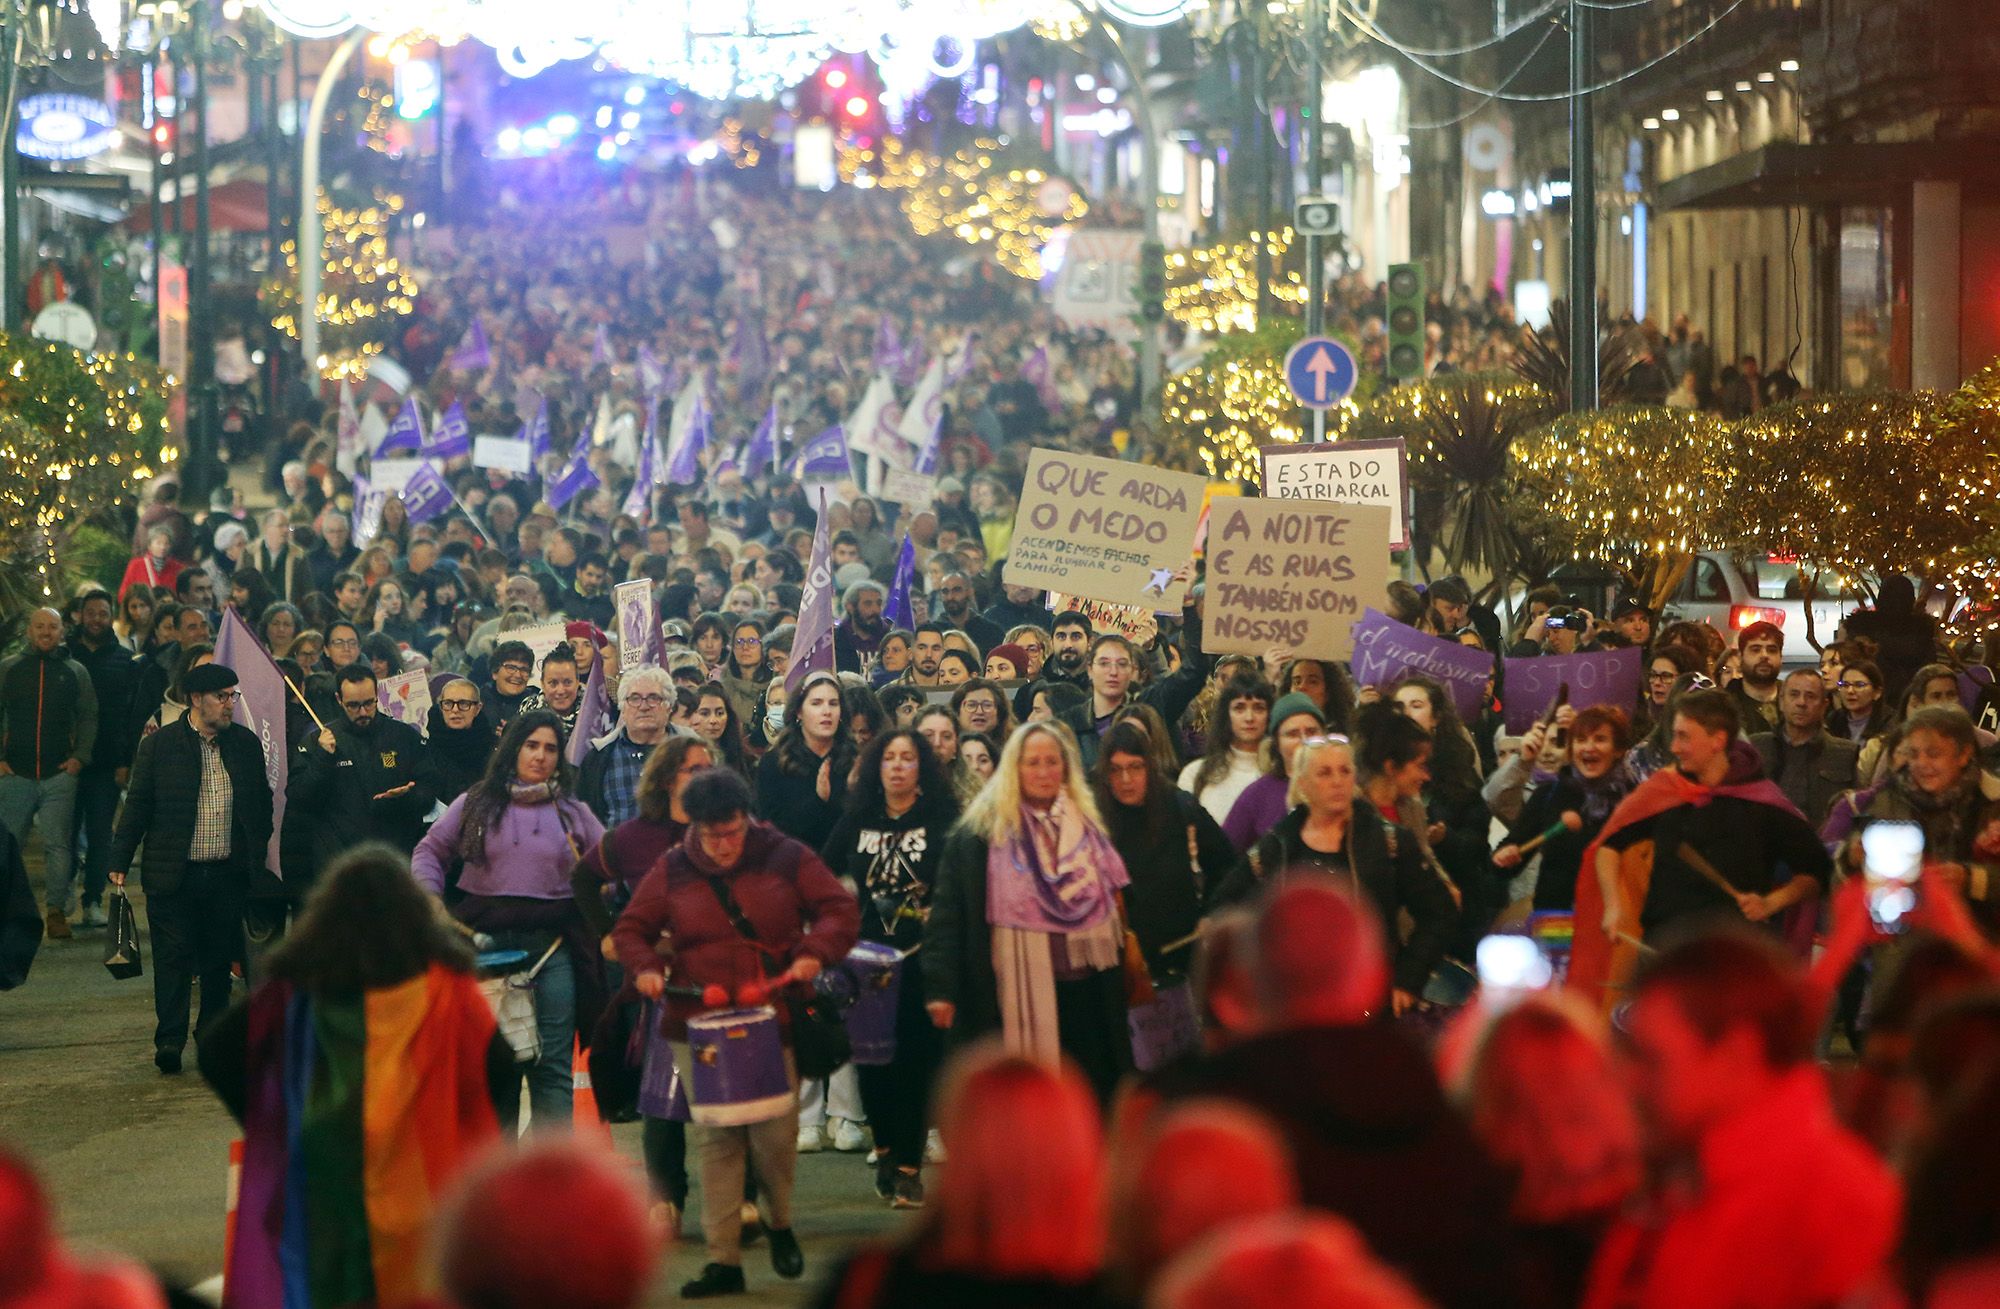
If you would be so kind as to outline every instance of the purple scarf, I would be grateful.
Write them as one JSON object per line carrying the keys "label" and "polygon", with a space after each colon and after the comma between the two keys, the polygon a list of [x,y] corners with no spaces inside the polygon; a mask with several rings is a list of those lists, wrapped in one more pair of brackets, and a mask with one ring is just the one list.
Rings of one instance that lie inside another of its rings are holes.
{"label": "purple scarf", "polygon": [[1115,893],[1130,882],[1124,863],[1106,835],[1077,811],[1066,796],[1045,812],[1024,807],[1020,825],[1007,837],[990,841],[987,865],[987,915],[990,926],[1064,935],[1099,926],[1115,909]]}

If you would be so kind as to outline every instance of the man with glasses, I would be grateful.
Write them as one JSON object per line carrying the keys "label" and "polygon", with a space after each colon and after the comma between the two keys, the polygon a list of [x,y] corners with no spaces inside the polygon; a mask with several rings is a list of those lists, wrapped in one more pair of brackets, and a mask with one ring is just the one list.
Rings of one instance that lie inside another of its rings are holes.
{"label": "man with glasses", "polygon": [[481,690],[489,712],[501,730],[524,708],[532,689],[530,685],[534,664],[533,650],[524,642],[510,639],[497,645],[492,653],[490,682]]}
{"label": "man with glasses", "polygon": [[342,852],[369,841],[380,841],[401,852],[409,852],[424,835],[425,819],[436,802],[436,788],[428,754],[418,729],[380,712],[377,680],[368,664],[359,661],[339,671],[334,694],[341,714],[295,750],[287,793],[287,814],[310,814],[314,854],[314,877]]}
{"label": "man with glasses", "polygon": [[620,719],[610,738],[587,754],[580,769],[578,795],[610,831],[638,814],[636,795],[640,773],[656,746],[667,737],[674,690],[665,669],[646,667],[626,672],[621,680]]}
{"label": "man with glasses", "polygon": [[1783,723],[1777,731],[1761,731],[1749,738],[1760,754],[1766,774],[1818,831],[1839,796],[1855,786],[1859,744],[1834,737],[1824,729],[1829,700],[1824,682],[1816,669],[1798,669],[1784,677],[1778,700]]}
{"label": "man with glasses", "polygon": [[0,819],[23,848],[38,817],[45,848],[47,932],[52,939],[70,938],[74,863],[73,828],[79,776],[91,761],[98,738],[99,705],[91,676],[63,645],[64,625],[60,612],[40,607],[28,616],[26,648],[0,663]]}
{"label": "man with glasses", "polygon": [[251,729],[231,721],[237,695],[235,672],[213,662],[191,670],[182,682],[190,705],[185,716],[146,737],[138,747],[116,831],[108,877],[113,886],[122,888],[142,841],[145,855],[139,866],[151,936],[156,1013],[155,1064],[163,1074],[179,1073],[188,1036],[191,987],[198,976],[201,994],[197,1034],[222,1015],[230,1000],[231,968],[243,952],[243,906],[251,874],[263,866],[272,829],[273,807],[261,744]]}

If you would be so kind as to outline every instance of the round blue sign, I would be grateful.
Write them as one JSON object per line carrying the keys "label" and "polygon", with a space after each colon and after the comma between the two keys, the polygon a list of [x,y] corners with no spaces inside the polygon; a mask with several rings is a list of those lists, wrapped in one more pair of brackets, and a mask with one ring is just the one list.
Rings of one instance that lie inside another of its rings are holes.
{"label": "round blue sign", "polygon": [[1339,341],[1324,337],[1307,337],[1296,344],[1285,358],[1284,371],[1288,385],[1301,404],[1311,409],[1324,410],[1336,407],[1352,393],[1358,383],[1358,365],[1351,351]]}

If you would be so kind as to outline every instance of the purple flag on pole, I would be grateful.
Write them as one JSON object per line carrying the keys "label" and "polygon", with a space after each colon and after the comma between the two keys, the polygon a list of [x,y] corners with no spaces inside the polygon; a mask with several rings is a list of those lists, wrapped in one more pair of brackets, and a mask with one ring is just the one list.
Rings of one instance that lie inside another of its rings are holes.
{"label": "purple flag on pole", "polygon": [[461,402],[454,401],[441,417],[420,452],[424,457],[441,460],[469,455],[472,449],[470,427]]}
{"label": "purple flag on pole", "polygon": [[801,601],[791,660],[787,670],[785,682],[788,695],[796,693],[798,685],[809,672],[834,669],[835,589],[830,565],[829,530],[826,496],[822,489],[819,499],[817,523]]}
{"label": "purple flag on pole", "polygon": [[590,442],[587,433],[579,437],[568,462],[547,488],[546,497],[553,508],[561,510],[581,492],[601,485],[601,481],[589,463]]}
{"label": "purple flag on pole", "polygon": [[747,479],[753,479],[768,470],[775,460],[777,412],[777,404],[774,400],[750,438],[742,458],[742,474]]}
{"label": "purple flag on pole", "polygon": [[572,766],[581,766],[591,747],[591,741],[609,730],[609,715],[603,672],[604,660],[600,657],[593,660],[583,693],[576,721],[565,748],[566,757]]}
{"label": "purple flag on pole", "polygon": [[665,476],[667,482],[678,485],[695,485],[701,481],[700,455],[712,440],[712,423],[706,403],[700,395],[696,395],[688,431],[673,456]]}
{"label": "purple flag on pole", "polygon": [[214,660],[237,674],[239,694],[233,712],[234,721],[249,728],[259,741],[264,753],[266,779],[272,791],[272,833],[266,853],[267,869],[282,877],[278,843],[283,826],[288,773],[287,706],[288,693],[282,672],[233,609],[225,606],[214,652]]}
{"label": "purple flag on pole", "polygon": [[657,393],[663,389],[667,378],[667,371],[646,343],[642,342],[637,349],[636,364],[643,391],[650,393]]}
{"label": "purple flag on pole", "polygon": [[941,413],[929,430],[928,437],[919,450],[915,471],[922,476],[936,476],[941,443],[942,417]]}
{"label": "purple flag on pole", "polygon": [[1060,408],[1060,400],[1054,389],[1053,372],[1047,346],[1039,346],[1023,363],[1019,371],[1020,377],[1035,387],[1038,396],[1045,409],[1054,410]]}
{"label": "purple flag on pole", "polygon": [[351,517],[351,538],[357,548],[364,548],[378,534],[383,507],[388,495],[386,489],[372,488],[365,477],[357,474],[353,483],[354,504]]}
{"label": "purple flag on pole", "polygon": [[466,334],[445,362],[445,368],[463,371],[478,371],[491,368],[494,362],[489,343],[479,319],[475,316]]}
{"label": "purple flag on pole", "polygon": [[837,423],[814,437],[799,455],[797,473],[799,480],[835,481],[853,476],[844,428]]}
{"label": "purple flag on pole", "polygon": [[426,461],[412,475],[400,493],[410,523],[422,523],[445,514],[455,502],[453,492],[433,464]]}
{"label": "purple flag on pole", "polygon": [[913,540],[906,534],[900,547],[890,589],[884,609],[884,616],[891,627],[910,629],[916,626],[911,599],[915,560],[915,552]]}
{"label": "purple flag on pole", "polygon": [[405,449],[415,452],[421,450],[426,440],[421,416],[414,398],[407,399],[373,453],[373,457],[381,458],[395,451]]}
{"label": "purple flag on pole", "polygon": [[873,367],[877,372],[894,374],[902,366],[904,357],[897,331],[890,315],[884,314],[879,319],[873,350]]}
{"label": "purple flag on pole", "polygon": [[657,433],[657,407],[649,402],[648,416],[642,437],[639,464],[634,483],[622,507],[624,513],[645,523],[649,522],[652,490],[655,480]]}
{"label": "purple flag on pole", "polygon": [[607,326],[600,323],[595,332],[590,362],[592,368],[612,365],[615,361]]}
{"label": "purple flag on pole", "polygon": [[537,405],[534,415],[525,426],[525,435],[530,444],[531,458],[537,462],[549,452],[552,435],[549,421],[547,397],[536,392]]}

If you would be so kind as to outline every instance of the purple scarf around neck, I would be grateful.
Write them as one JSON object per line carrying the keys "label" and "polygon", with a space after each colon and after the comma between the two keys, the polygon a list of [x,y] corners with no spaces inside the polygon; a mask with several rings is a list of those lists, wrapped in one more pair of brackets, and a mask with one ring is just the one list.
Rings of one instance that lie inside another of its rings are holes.
{"label": "purple scarf around neck", "polygon": [[1023,807],[1019,826],[1007,837],[990,840],[987,864],[987,915],[990,926],[1048,933],[1068,933],[1095,927],[1108,917],[1115,906],[1115,893],[1130,882],[1123,862],[1107,836],[1062,797],[1046,812]]}

